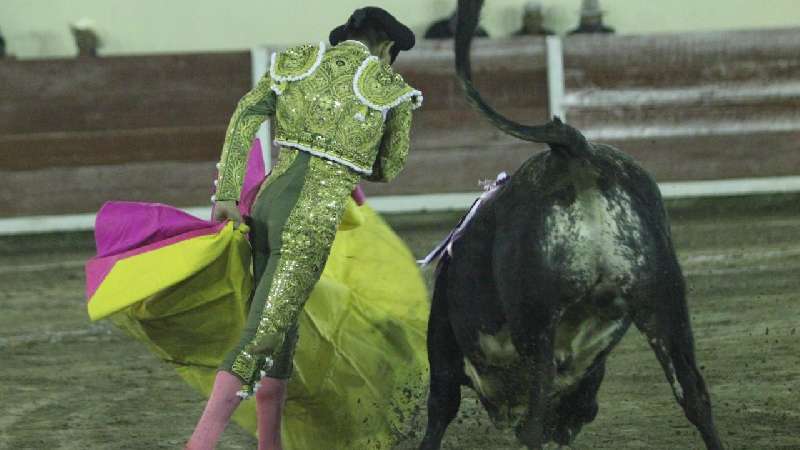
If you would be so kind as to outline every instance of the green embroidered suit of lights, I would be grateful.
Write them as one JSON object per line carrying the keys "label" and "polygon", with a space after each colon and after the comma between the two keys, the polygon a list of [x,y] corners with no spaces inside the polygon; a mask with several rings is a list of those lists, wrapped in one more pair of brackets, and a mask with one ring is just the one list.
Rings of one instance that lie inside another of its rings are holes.
{"label": "green embroidered suit of lights", "polygon": [[326,51],[324,45],[296,47],[273,56],[270,72],[239,103],[229,125],[221,158],[217,198],[221,200],[238,199],[250,144],[262,121],[274,113],[276,140],[282,147],[278,160],[252,210],[251,242],[253,249],[256,284],[251,301],[250,312],[239,346],[229,354],[222,367],[241,377],[250,393],[262,370],[273,378],[289,377],[294,348],[298,315],[322,273],[349,195],[362,178],[378,181],[390,181],[402,170],[408,154],[412,110],[421,103],[421,94],[409,86],[385,64],[370,55],[365,46],[349,40]]}
{"label": "green embroidered suit of lights", "polygon": [[361,178],[357,173],[339,164],[292,149],[284,149],[281,153],[275,172],[259,198],[259,203],[253,212],[254,272],[258,272],[250,313],[239,349],[230,356],[225,365],[251,387],[259,378],[261,369],[274,378],[286,378],[290,375],[297,320],[300,311],[322,273],[349,195]]}

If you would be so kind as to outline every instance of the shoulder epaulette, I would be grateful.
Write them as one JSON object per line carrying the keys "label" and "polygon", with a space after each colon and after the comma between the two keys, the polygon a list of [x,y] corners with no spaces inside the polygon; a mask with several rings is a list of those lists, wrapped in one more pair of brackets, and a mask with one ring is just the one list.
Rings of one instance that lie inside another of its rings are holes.
{"label": "shoulder epaulette", "polygon": [[271,59],[270,72],[273,82],[278,83],[289,81],[295,81],[303,79],[311,75],[319,67],[325,53],[325,42],[320,42],[318,46],[307,44],[290,48],[281,52],[273,53]]}
{"label": "shoulder epaulette", "polygon": [[395,73],[390,67],[375,56],[367,57],[357,71],[353,81],[353,88],[356,95],[362,103],[371,108],[385,113],[396,106],[406,101],[411,101],[415,109],[421,106],[423,98],[421,92],[408,85],[399,74]]}

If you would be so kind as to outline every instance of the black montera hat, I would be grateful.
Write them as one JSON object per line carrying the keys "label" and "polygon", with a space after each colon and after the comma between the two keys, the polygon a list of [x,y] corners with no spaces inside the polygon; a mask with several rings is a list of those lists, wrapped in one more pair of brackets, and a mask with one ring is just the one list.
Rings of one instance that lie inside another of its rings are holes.
{"label": "black montera hat", "polygon": [[357,30],[366,24],[371,22],[379,26],[389,37],[395,43],[392,49],[392,61],[394,61],[400,51],[404,51],[413,48],[415,41],[415,35],[409,28],[400,22],[388,12],[381,8],[377,7],[364,7],[354,11],[346,23],[337,27],[330,32],[329,39],[331,45],[335,45],[349,38],[351,31]]}

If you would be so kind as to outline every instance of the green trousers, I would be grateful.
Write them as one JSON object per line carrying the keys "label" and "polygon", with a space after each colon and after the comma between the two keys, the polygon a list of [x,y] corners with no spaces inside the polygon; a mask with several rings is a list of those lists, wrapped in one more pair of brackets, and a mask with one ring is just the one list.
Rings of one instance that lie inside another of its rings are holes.
{"label": "green trousers", "polygon": [[342,165],[293,149],[283,148],[275,166],[251,212],[251,240],[255,286],[251,298],[248,318],[239,344],[226,358],[221,368],[237,375],[251,390],[263,373],[274,378],[287,378],[291,375],[294,350],[297,340],[297,324],[298,316],[323,270],[330,251],[349,196],[361,178],[359,174]]}

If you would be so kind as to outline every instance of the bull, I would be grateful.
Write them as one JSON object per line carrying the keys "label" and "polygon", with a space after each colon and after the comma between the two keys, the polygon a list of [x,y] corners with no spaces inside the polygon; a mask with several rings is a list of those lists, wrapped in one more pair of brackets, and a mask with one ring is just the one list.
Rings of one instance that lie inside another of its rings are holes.
{"label": "bull", "polygon": [[495,425],[513,428],[520,443],[537,450],[550,441],[568,446],[599,411],[596,396],[604,376],[607,357],[632,324],[646,336],[686,417],[697,427],[708,449],[722,449],[714,424],[708,390],[696,362],[684,280],[673,246],[667,214],[655,181],[627,155],[611,146],[589,142],[578,130],[556,119],[539,126],[527,126],[511,121],[487,105],[471,82],[469,49],[483,1],[459,0],[456,45],[456,71],[469,101],[499,129],[520,139],[548,145],[549,149],[530,158],[474,212],[438,264],[427,337],[431,373],[427,427],[420,449],[439,449],[445,431],[460,407],[461,385],[473,388]]}

